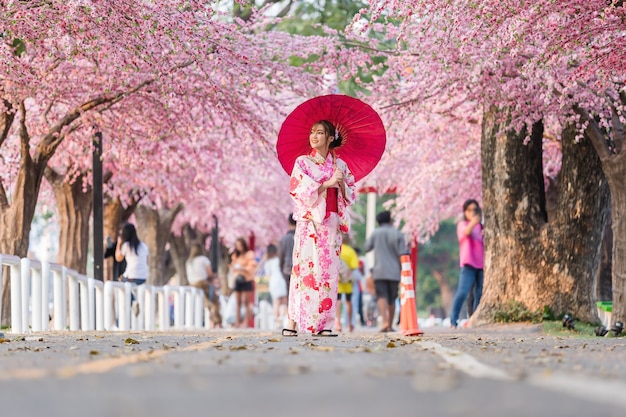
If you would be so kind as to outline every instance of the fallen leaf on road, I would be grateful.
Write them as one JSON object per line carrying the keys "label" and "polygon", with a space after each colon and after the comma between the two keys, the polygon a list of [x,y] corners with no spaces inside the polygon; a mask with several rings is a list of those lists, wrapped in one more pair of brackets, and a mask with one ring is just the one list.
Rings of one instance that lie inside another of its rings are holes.
{"label": "fallen leaf on road", "polygon": [[231,346],[228,348],[232,351],[243,350],[247,350],[247,347],[242,345],[243,346]]}
{"label": "fallen leaf on road", "polygon": [[129,337],[130,338],[125,339],[125,343],[126,345],[139,344],[140,342],[136,340]]}
{"label": "fallen leaf on road", "polygon": [[311,368],[307,366],[303,365],[298,365],[300,366],[291,366],[287,367],[287,373],[291,375],[296,375],[309,373],[311,370]]}
{"label": "fallen leaf on road", "polygon": [[390,341],[391,342],[388,342],[386,346],[388,347],[386,348],[395,348],[396,346],[396,344],[395,343]]}
{"label": "fallen leaf on road", "polygon": [[90,350],[89,353],[89,355],[99,355],[100,353],[99,351],[95,350]]}
{"label": "fallen leaf on road", "polygon": [[272,338],[267,340],[269,342],[279,342],[282,340],[279,338]]}
{"label": "fallen leaf on road", "polygon": [[332,352],[335,350],[334,346],[316,346],[312,348],[315,350],[326,352]]}

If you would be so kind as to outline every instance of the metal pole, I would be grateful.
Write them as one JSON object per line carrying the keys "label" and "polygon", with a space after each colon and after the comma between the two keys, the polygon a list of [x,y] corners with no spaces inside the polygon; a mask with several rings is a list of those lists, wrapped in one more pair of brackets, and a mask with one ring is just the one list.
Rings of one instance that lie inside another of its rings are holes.
{"label": "metal pole", "polygon": [[[376,225],[376,204],[377,196],[376,192],[371,191],[367,193],[366,218],[366,239],[369,238],[375,229]],[[369,275],[369,269],[373,268],[375,260],[373,251],[366,254],[367,266],[366,276]]]}
{"label": "metal pole", "polygon": [[104,276],[104,247],[103,214],[103,180],[102,157],[102,132],[96,132],[93,142],[93,230],[94,278],[103,282]]}
{"label": "metal pole", "polygon": [[219,251],[219,237],[218,220],[216,215],[213,215],[214,222],[215,224],[211,232],[211,243],[210,250],[211,264],[213,272],[217,273],[218,269],[220,256]]}

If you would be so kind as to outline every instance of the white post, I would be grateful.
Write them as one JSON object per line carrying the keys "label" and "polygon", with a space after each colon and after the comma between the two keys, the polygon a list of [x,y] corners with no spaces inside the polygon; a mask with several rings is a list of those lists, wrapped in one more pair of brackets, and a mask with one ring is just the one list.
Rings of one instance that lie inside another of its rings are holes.
{"label": "white post", "polygon": [[211,329],[213,325],[211,322],[210,317],[210,312],[208,308],[204,308],[203,310],[204,318],[204,328],[207,329]]}
{"label": "white post", "polygon": [[23,333],[22,320],[22,290],[21,261],[19,265],[12,264],[10,268],[11,274],[11,329],[12,333]]}
{"label": "white post", "polygon": [[32,303],[32,331],[37,332],[42,331],[42,265],[34,262],[31,262],[32,269],[31,270],[32,293],[31,297]]}
{"label": "white post", "polygon": [[195,312],[194,327],[199,329],[203,328],[203,321],[204,299],[204,291],[196,289],[194,307],[195,305]]}
{"label": "white post", "polygon": [[145,329],[149,331],[155,331],[155,317],[156,313],[155,304],[155,289],[153,286],[145,284],[145,298],[144,303],[146,312],[145,315]]}
{"label": "white post", "polygon": [[69,327],[70,331],[78,331],[80,327],[79,318],[80,318],[79,305],[79,286],[77,278],[72,270],[67,275],[68,286],[69,296]]}
{"label": "white post", "polygon": [[169,302],[170,292],[170,286],[164,286],[161,293],[160,291],[159,294],[160,326],[160,330],[166,330],[170,328],[170,306]]}
{"label": "white post", "polygon": [[60,270],[55,268],[53,272],[53,300],[54,322],[54,330],[60,331],[61,330],[65,330],[67,324],[65,303],[66,281],[66,268],[61,266]]}
{"label": "white post", "polygon": [[51,267],[49,262],[46,261],[42,263],[41,288],[41,321],[42,327],[40,328],[44,331],[48,331],[50,326],[49,327],[50,315],[49,307],[50,295],[50,281]]}
{"label": "white post", "polygon": [[131,311],[130,311],[132,284],[128,282],[124,283],[123,291],[120,295],[119,304],[119,315],[118,313],[119,330],[126,331],[130,330],[131,320]]}
{"label": "white post", "polygon": [[113,281],[108,281],[104,283],[104,297],[103,301],[104,307],[104,330],[111,331],[114,323],[113,304]]}
{"label": "white post", "polygon": [[[137,296],[136,297],[136,301],[139,307],[139,313],[136,317],[137,323],[137,330],[143,331],[145,327],[145,319],[146,313],[145,309],[146,307],[145,303],[146,293],[145,285],[140,285],[136,287]],[[133,311],[133,316],[135,316],[134,313]]]}
{"label": "white post", "polygon": [[104,290],[104,284],[100,281],[94,281],[95,291],[95,328],[98,332],[104,330]]}
{"label": "white post", "polygon": [[89,301],[89,295],[88,284],[87,279],[81,276],[77,278],[79,284],[80,298],[80,322],[81,330],[85,331],[90,330],[89,323],[91,305]]}
{"label": "white post", "polygon": [[96,326],[96,320],[95,313],[96,315],[95,302],[95,284],[93,278],[87,278],[87,288],[88,310],[88,330],[95,330]]}
{"label": "white post", "polygon": [[[367,192],[366,219],[366,240],[372,234],[376,226],[376,202],[377,196],[375,192]],[[369,268],[372,268],[374,265],[374,252],[373,251],[366,253],[366,258],[367,262],[365,274],[367,277],[369,274]]]}
{"label": "white post", "polygon": [[29,327],[30,317],[30,313],[29,309],[30,305],[30,279],[31,275],[30,264],[31,264],[30,260],[26,258],[21,258],[21,288],[22,302],[21,306],[22,310],[22,332],[27,334]]}
{"label": "white post", "polygon": [[173,294],[174,296],[174,327],[177,329],[182,329],[184,325],[184,299],[181,295],[180,287],[176,287]]}
{"label": "white post", "polygon": [[181,291],[184,291],[185,301],[185,328],[189,329],[193,327],[193,318],[194,314],[193,313],[194,293],[194,289],[189,287],[184,287],[186,288],[181,288]]}

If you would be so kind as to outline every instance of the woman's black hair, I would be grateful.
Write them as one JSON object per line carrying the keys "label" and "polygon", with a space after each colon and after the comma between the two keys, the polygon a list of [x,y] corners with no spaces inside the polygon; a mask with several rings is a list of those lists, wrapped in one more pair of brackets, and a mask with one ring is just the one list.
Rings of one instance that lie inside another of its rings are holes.
{"label": "woman's black hair", "polygon": [[464,220],[468,220],[466,214],[465,216],[465,212],[470,205],[475,204],[479,212],[481,211],[480,206],[478,202],[474,199],[467,199],[463,204],[463,212]]}
{"label": "woman's black hair", "polygon": [[121,232],[122,242],[128,242],[133,251],[137,254],[137,252],[140,242],[138,238],[136,230],[133,224],[127,222],[123,227]]}
{"label": "woman's black hair", "polygon": [[237,238],[236,242],[240,242],[242,244],[243,250],[244,251],[240,252],[239,251],[235,242],[235,245],[234,252],[236,256],[237,257],[238,257],[248,252],[250,250],[246,241],[243,237],[238,237],[240,238]]}
{"label": "woman's black hair", "polygon": [[334,125],[330,121],[326,120],[320,120],[313,125],[321,125],[324,129],[327,135],[334,137],[333,141],[329,145],[329,149],[333,149],[338,147],[342,145],[342,141],[343,139],[341,135]]}

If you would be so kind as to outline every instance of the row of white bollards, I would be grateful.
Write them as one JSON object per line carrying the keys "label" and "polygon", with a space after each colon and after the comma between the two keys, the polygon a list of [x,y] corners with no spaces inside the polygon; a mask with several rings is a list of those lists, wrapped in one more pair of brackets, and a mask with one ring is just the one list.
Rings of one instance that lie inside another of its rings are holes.
{"label": "row of white bollards", "polygon": [[[204,295],[201,289],[188,286],[165,286],[161,287],[109,281],[104,283],[85,276],[58,264],[35,261],[10,255],[0,255],[0,295],[8,277],[3,277],[3,266],[9,266],[11,289],[11,332],[17,334],[46,331],[50,330],[50,302],[52,306],[52,330],[90,331],[165,330],[172,328],[171,323],[173,317],[174,329],[202,329],[208,321],[208,313],[204,307]],[[2,311],[2,297],[0,296],[0,322]],[[173,302],[169,303],[172,295]]]}

